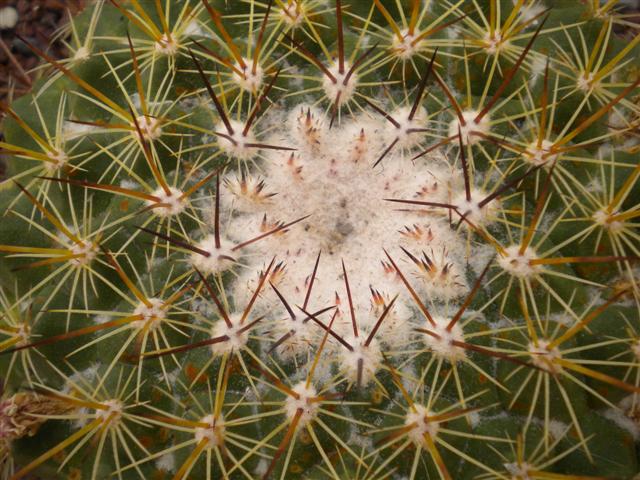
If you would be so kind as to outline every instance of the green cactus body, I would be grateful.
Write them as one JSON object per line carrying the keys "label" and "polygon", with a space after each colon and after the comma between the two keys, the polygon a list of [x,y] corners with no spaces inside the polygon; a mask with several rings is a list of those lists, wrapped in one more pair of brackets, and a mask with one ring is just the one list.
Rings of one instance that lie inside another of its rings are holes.
{"label": "green cactus body", "polygon": [[637,474],[640,431],[640,336],[637,217],[640,206],[638,147],[640,34],[619,2],[553,0],[355,1],[97,0],[68,24],[69,59],[57,60],[31,46],[45,66],[33,92],[4,107],[2,150],[8,159],[8,178],[0,184],[0,362],[4,387],[0,403],[1,478],[182,479],[520,479],[633,478]]}

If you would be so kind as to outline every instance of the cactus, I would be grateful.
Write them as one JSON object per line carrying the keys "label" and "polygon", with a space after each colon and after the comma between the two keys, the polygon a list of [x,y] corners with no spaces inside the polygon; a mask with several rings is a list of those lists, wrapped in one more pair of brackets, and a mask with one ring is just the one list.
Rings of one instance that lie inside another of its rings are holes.
{"label": "cactus", "polygon": [[31,93],[6,106],[1,149],[8,158],[8,177],[0,186],[0,361],[3,383],[0,401],[0,457],[3,479],[37,478],[422,479],[533,479],[632,478],[640,468],[640,329],[638,276],[640,191],[637,132],[640,120],[640,33],[617,0],[369,0],[182,0],[97,0],[68,24],[69,59],[57,60],[23,40],[42,59],[41,76]]}

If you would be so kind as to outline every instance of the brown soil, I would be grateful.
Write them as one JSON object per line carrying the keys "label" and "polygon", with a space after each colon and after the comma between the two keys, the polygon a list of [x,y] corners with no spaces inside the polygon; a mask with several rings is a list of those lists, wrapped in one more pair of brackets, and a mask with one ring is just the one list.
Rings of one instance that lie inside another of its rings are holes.
{"label": "brown soil", "polygon": [[[10,104],[14,99],[30,91],[32,83],[38,76],[42,74],[42,70],[32,70],[41,62],[21,40],[20,37],[37,47],[47,52],[56,58],[62,58],[66,56],[66,48],[60,37],[56,37],[56,33],[68,22],[69,14],[75,15],[83,8],[87,0],[0,0],[0,9],[7,7],[13,7],[18,15],[17,24],[12,28],[0,29],[0,105]],[[5,167],[0,153],[0,181],[4,176]],[[0,127],[0,140],[2,140],[2,133]]]}
{"label": "brown soil", "polygon": [[14,7],[18,14],[18,21],[14,28],[0,30],[0,100],[5,103],[9,103],[12,99],[29,91],[32,82],[39,73],[31,71],[40,61],[18,37],[22,37],[29,42],[57,58],[66,57],[66,50],[64,44],[58,39],[52,42],[53,38],[58,30],[68,21],[68,11],[72,14],[76,14],[83,6],[86,0],[0,0],[0,9],[6,7]]}

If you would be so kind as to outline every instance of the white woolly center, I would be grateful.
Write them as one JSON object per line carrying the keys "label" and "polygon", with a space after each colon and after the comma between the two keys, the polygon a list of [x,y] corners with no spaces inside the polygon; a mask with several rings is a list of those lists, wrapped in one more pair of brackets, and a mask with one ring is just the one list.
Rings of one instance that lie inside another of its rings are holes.
{"label": "white woolly center", "polygon": [[577,82],[577,88],[585,93],[593,89],[598,86],[599,82],[594,82],[595,74],[592,72],[588,73],[584,72],[579,75]]}
{"label": "white woolly center", "polygon": [[243,90],[251,92],[256,92],[261,88],[264,78],[264,72],[259,63],[256,64],[255,73],[253,67],[253,59],[248,59],[243,57],[244,67],[238,63],[235,64],[235,68],[232,75],[232,80]]}
{"label": "white woolly center", "polygon": [[68,162],[69,158],[65,152],[61,150],[56,150],[52,152],[51,151],[47,152],[46,156],[52,161],[50,162],[46,162],[45,167],[50,172],[57,170],[64,166]]}
{"label": "white woolly center", "polygon": [[228,120],[234,133],[229,135],[223,122],[217,125],[217,131],[226,134],[218,137],[218,144],[221,150],[229,156],[236,159],[246,161],[257,155],[258,149],[248,145],[257,142],[250,128],[246,135],[243,134],[244,124],[235,120]]}
{"label": "white woolly center", "polygon": [[283,5],[280,11],[280,17],[284,23],[293,29],[298,27],[302,22],[304,18],[303,7],[299,1],[295,1],[291,3]]}
{"label": "white woolly center", "polygon": [[222,319],[216,322],[212,330],[212,338],[225,336],[229,339],[211,345],[211,350],[214,355],[220,355],[233,351],[237,351],[245,346],[249,338],[249,331],[240,331],[251,321],[247,318],[244,323],[240,325],[241,314],[237,315],[230,315],[231,327]]}
{"label": "white woolly center", "polygon": [[319,407],[319,402],[310,400],[317,396],[317,392],[313,385],[306,386],[306,380],[295,385],[292,390],[298,394],[300,398],[296,398],[290,395],[286,399],[284,404],[285,414],[289,422],[291,422],[301,408],[302,413],[298,422],[298,429],[303,427],[311,421],[317,416]]}
{"label": "white woolly center", "polygon": [[503,38],[501,34],[498,30],[495,30],[492,36],[490,32],[486,32],[484,38],[484,42],[487,53],[492,54],[498,53],[500,50],[505,48],[508,42],[503,42]]}
{"label": "white woolly center", "polygon": [[180,214],[186,206],[186,198],[181,199],[183,192],[177,188],[169,186],[170,193],[168,195],[162,187],[160,187],[151,194],[159,199],[156,203],[156,201],[149,200],[145,203],[149,206],[152,206],[160,204],[167,204],[153,209],[153,211],[159,216],[164,217]]}
{"label": "white woolly center", "polygon": [[209,257],[197,252],[191,253],[190,261],[193,266],[205,274],[211,274],[221,272],[229,269],[234,265],[236,253],[232,251],[234,244],[222,236],[220,239],[220,248],[216,247],[216,242],[215,235],[213,234],[207,236],[195,246],[199,249],[209,253]]}
{"label": "white woolly center", "polygon": [[537,141],[529,144],[524,155],[525,160],[535,165],[539,165],[547,163],[553,163],[558,158],[558,154],[550,154],[554,143],[544,138],[539,148]]}
{"label": "white woolly center", "polygon": [[467,110],[462,112],[462,117],[465,123],[463,126],[458,117],[451,121],[449,128],[449,137],[457,137],[460,132],[464,146],[468,144],[474,145],[484,139],[478,134],[489,135],[490,131],[490,121],[489,114],[485,114],[477,123],[475,119],[479,115],[479,111],[473,110]]}
{"label": "white woolly center", "polygon": [[[287,112],[272,111],[265,121],[276,127],[264,143],[295,148],[295,152],[264,150],[253,174],[241,175],[232,171],[222,181],[221,212],[230,217],[230,238],[220,251],[237,258],[228,247],[272,231],[279,225],[310,216],[285,230],[264,237],[242,250],[242,261],[250,267],[239,271],[233,298],[247,300],[257,280],[256,269],[264,269],[264,259],[275,257],[287,266],[279,276],[277,287],[291,305],[302,305],[319,251],[322,256],[306,310],[312,313],[334,303],[336,294],[344,298],[344,278],[340,261],[345,260],[359,329],[370,332],[378,317],[369,314],[372,306],[371,286],[386,300],[400,294],[393,311],[382,323],[378,340],[389,346],[404,342],[411,333],[409,305],[415,304],[385,254],[385,248],[407,276],[412,277],[419,270],[398,247],[404,247],[418,258],[424,251],[435,259],[435,272],[424,282],[415,285],[421,295],[447,300],[459,297],[467,290],[464,274],[467,261],[467,246],[464,238],[449,227],[447,211],[440,209],[413,209],[409,206],[389,202],[384,199],[412,199],[444,203],[450,203],[450,187],[462,185],[460,168],[452,168],[439,150],[411,162],[397,144],[376,168],[372,168],[396,131],[384,117],[370,113],[343,120],[338,127],[328,128],[328,119],[316,110],[303,106]],[[258,306],[273,312],[272,339],[276,341],[292,329],[297,332],[276,351],[300,354],[319,341],[319,328],[312,324],[310,336],[300,330],[300,322],[292,322],[274,293],[267,289]],[[198,269],[217,271],[232,266],[228,260],[220,267],[216,256],[205,257],[194,253],[191,260]],[[348,316],[339,316],[332,329],[342,335],[353,331]],[[210,238],[196,247],[213,252]],[[470,245],[472,257],[477,247]],[[301,312],[296,311],[298,318],[305,318]]]}
{"label": "white woolly center", "polygon": [[175,55],[178,51],[178,45],[173,38],[165,33],[155,42],[154,47],[155,51],[160,54],[165,55],[171,56]]}
{"label": "white woolly center", "polygon": [[20,340],[16,343],[17,348],[18,347],[25,345],[29,343],[30,333],[30,326],[26,323],[21,323],[18,328],[15,334]]}
{"label": "white woolly center", "polygon": [[83,45],[75,51],[73,55],[73,60],[76,62],[83,62],[86,60],[88,60],[91,55],[91,50],[90,50],[86,47]]}
{"label": "white woolly center", "polygon": [[[161,137],[162,133],[162,130],[159,119],[154,117],[142,115],[142,116],[137,117],[136,121],[142,135],[145,140],[155,140]],[[134,135],[138,135],[136,127],[136,123],[132,122],[131,124],[134,129]]]}
{"label": "white woolly center", "polygon": [[79,62],[83,62],[89,59],[91,55],[91,53],[90,49],[83,45],[83,46],[79,47],[74,53],[73,58],[74,61]]}
{"label": "white woolly center", "polygon": [[562,370],[562,366],[556,363],[556,360],[561,359],[562,357],[560,350],[556,347],[549,349],[550,342],[546,340],[542,339],[537,342],[537,347],[532,341],[528,346],[528,352],[530,353],[533,364],[541,369],[551,373],[557,373]]}
{"label": "white woolly center", "polygon": [[450,330],[446,329],[451,320],[443,317],[436,316],[432,318],[436,324],[434,327],[430,322],[424,327],[438,336],[436,336],[424,333],[422,338],[428,349],[432,351],[435,355],[445,359],[452,363],[462,360],[466,358],[465,350],[461,347],[454,344],[454,342],[464,342],[464,333],[458,321]]}
{"label": "white woolly center", "polygon": [[392,40],[392,50],[395,55],[404,60],[407,60],[419,52],[423,43],[423,39],[415,41],[421,32],[415,28],[413,34],[410,34],[408,29],[401,30],[402,40],[399,39],[397,35],[394,34]]}
{"label": "white woolly center", "polygon": [[352,382],[357,382],[358,379],[359,363],[362,362],[361,379],[361,384],[366,386],[372,380],[382,363],[382,355],[379,343],[374,337],[367,347],[365,343],[367,336],[361,332],[358,338],[351,335],[344,338],[347,343],[353,347],[353,352],[341,346],[341,365],[347,378]]}
{"label": "white woolly center", "polygon": [[609,212],[607,208],[603,208],[593,213],[592,218],[596,224],[612,232],[618,232],[622,230],[624,226],[624,223],[618,220],[613,219],[619,212]]}
{"label": "white woolly center", "polygon": [[156,329],[164,318],[166,317],[166,312],[163,307],[164,303],[161,299],[155,298],[149,298],[148,301],[151,304],[148,306],[143,303],[139,304],[134,311],[134,315],[142,315],[142,319],[135,321],[131,323],[132,328],[137,329],[143,328],[148,324],[150,330]]}
{"label": "white woolly center", "polygon": [[81,255],[71,260],[73,264],[80,266],[87,265],[96,257],[97,253],[97,246],[89,241],[81,241],[81,244],[74,243],[70,248],[71,253],[74,255]]}
{"label": "white woolly center", "polygon": [[538,258],[535,252],[531,247],[527,247],[521,255],[520,252],[520,245],[512,245],[504,249],[504,255],[500,255],[498,258],[498,264],[506,271],[510,274],[517,277],[524,278],[532,276],[539,272],[541,268],[540,265],[531,265],[531,261]]}
{"label": "white woolly center", "polygon": [[[496,199],[481,207],[479,204],[487,195],[483,192],[472,188],[470,191],[470,200],[467,200],[465,191],[460,192],[450,203],[458,207],[458,212],[468,220],[475,226],[482,226],[492,222],[493,220],[491,213],[496,210]],[[467,228],[473,228],[465,221],[461,222]]]}
{"label": "white woolly center", "polygon": [[206,448],[209,449],[222,446],[224,443],[224,439],[226,431],[223,418],[220,414],[217,419],[212,415],[207,415],[199,420],[199,423],[203,423],[209,425],[208,427],[196,427],[194,436],[196,441],[196,445],[200,444],[203,440],[207,440]]}
{"label": "white woolly center", "polygon": [[339,64],[337,63],[333,66],[328,68],[329,72],[335,77],[335,83],[331,78],[326,75],[323,76],[323,83],[322,83],[325,93],[329,100],[334,104],[337,100],[338,107],[348,102],[352,99],[357,83],[357,74],[354,72],[349,78],[346,84],[344,83],[350,68],[347,62],[344,63],[344,73],[339,73]]}
{"label": "white woolly center", "polygon": [[121,419],[123,411],[123,404],[120,400],[112,399],[100,403],[104,406],[108,408],[104,409],[95,409],[95,415],[97,419],[100,419],[104,422],[108,420],[110,425],[116,423]]}
{"label": "white woolly center", "polygon": [[397,127],[388,121],[387,129],[389,140],[392,141],[396,138],[398,139],[397,146],[403,148],[414,148],[423,142],[425,133],[423,132],[413,132],[410,130],[421,129],[425,128],[427,112],[423,107],[418,108],[413,118],[409,119],[411,107],[400,107],[390,114],[401,126]]}
{"label": "white woolly center", "polygon": [[438,422],[429,421],[427,418],[433,416],[433,413],[424,406],[416,403],[414,405],[414,409],[409,409],[405,418],[405,425],[408,426],[414,424],[416,426],[407,433],[408,437],[417,445],[428,449],[425,439],[425,435],[429,435],[434,442],[440,428]]}

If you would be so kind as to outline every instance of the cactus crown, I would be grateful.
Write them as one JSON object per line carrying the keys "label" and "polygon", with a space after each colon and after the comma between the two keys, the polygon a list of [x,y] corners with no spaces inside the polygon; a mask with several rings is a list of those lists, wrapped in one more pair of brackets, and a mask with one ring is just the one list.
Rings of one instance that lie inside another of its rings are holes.
{"label": "cactus crown", "polygon": [[90,478],[521,479],[629,478],[637,472],[640,431],[640,345],[637,220],[640,203],[637,131],[640,119],[638,27],[617,0],[464,0],[442,1],[240,0],[97,0],[68,24],[69,59],[58,60],[24,41],[43,61],[43,74],[32,92],[6,107],[1,150],[9,157],[8,178],[1,186],[0,270],[0,358],[4,387],[0,403],[0,448],[3,478]]}

